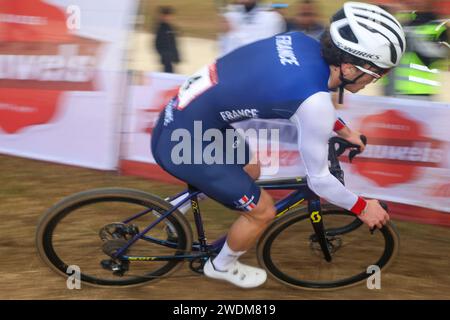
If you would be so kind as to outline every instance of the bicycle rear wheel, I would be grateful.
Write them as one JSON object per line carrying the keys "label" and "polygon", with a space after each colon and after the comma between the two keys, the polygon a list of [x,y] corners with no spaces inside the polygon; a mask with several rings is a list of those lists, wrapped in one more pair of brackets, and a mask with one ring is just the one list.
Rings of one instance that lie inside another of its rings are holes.
{"label": "bicycle rear wheel", "polygon": [[260,265],[264,267],[272,277],[281,282],[292,287],[313,290],[330,290],[353,286],[365,281],[377,269],[384,271],[393,261],[399,250],[399,237],[392,223],[389,223],[380,230],[376,230],[373,234],[352,213],[331,205],[323,205],[321,211],[328,243],[332,256],[332,262],[325,261],[323,254],[317,241],[306,208],[302,208],[287,214],[272,224],[265,232],[260,239],[257,246],[257,257]]}
{"label": "bicycle rear wheel", "polygon": [[[157,261],[126,261],[128,271],[121,275],[113,274],[112,270],[107,270],[104,265],[105,261],[110,261],[111,257],[107,252],[115,252],[122,247],[135,235],[137,230],[142,230],[170,208],[170,204],[160,198],[138,190],[115,188],[106,188],[85,191],[65,198],[47,211],[38,224],[36,235],[36,243],[38,251],[43,261],[59,274],[66,277],[69,266],[77,266],[81,272],[81,281],[87,284],[97,286],[133,286],[156,280],[173,272],[182,264],[183,260]],[[157,241],[152,242],[140,239],[129,248],[125,255],[132,256],[172,256],[181,255],[191,251],[192,241],[192,230],[185,217],[176,210],[148,232],[147,236]],[[173,247],[164,246],[157,243],[159,240],[166,241],[168,236],[167,227],[170,227]],[[128,223],[122,223],[137,214],[148,210],[148,213]]]}

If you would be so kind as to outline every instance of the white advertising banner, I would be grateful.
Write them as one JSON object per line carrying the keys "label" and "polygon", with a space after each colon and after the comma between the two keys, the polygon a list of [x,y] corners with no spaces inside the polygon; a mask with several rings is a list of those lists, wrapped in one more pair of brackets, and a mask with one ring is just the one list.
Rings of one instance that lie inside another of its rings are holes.
{"label": "white advertising banner", "polygon": [[407,100],[349,95],[346,106],[340,113],[343,119],[349,123],[351,127],[365,134],[368,138],[369,144],[364,153],[359,156],[352,165],[346,164],[347,179],[349,188],[375,198],[404,203],[450,212],[450,105],[416,100]]}
{"label": "white advertising banner", "polygon": [[186,78],[185,76],[161,73],[146,73],[141,80],[144,84],[138,85],[130,85],[128,89],[128,102],[124,114],[124,122],[122,140],[122,157],[127,160],[144,162],[149,163],[155,163],[150,150],[151,133],[155,125],[161,111],[172,97],[176,95],[178,88]]}
{"label": "white advertising banner", "polygon": [[[357,157],[352,164],[347,163],[345,156],[341,157],[343,167],[346,173],[346,183],[349,188],[359,194],[369,197],[424,207],[450,213],[450,106],[446,104],[426,102],[422,101],[372,97],[347,94],[346,99],[346,107],[338,112],[350,127],[367,135],[369,143],[365,152]],[[147,75],[148,85],[131,86],[127,116],[126,137],[124,147],[124,159],[152,164],[155,163],[150,153],[150,134],[159,113],[174,94],[185,78],[173,75],[155,74]],[[251,128],[278,129],[280,138],[278,168],[276,172],[266,166],[262,168],[262,178],[288,177],[304,175],[297,147],[297,134],[295,126],[288,120],[265,120],[256,119],[237,123],[233,126],[244,129]]]}
{"label": "white advertising banner", "polygon": [[100,169],[114,169],[117,165],[119,143],[120,105],[123,101],[125,79],[124,58],[126,39],[136,7],[136,0],[41,0],[27,1],[3,0],[0,9],[0,153],[20,156]]}

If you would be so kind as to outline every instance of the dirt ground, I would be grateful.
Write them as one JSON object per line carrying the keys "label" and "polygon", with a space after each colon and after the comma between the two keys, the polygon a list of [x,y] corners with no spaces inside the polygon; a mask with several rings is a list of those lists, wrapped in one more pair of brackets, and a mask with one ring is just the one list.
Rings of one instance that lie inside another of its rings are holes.
{"label": "dirt ground", "polygon": [[[395,221],[401,237],[400,255],[390,269],[382,273],[381,290],[370,290],[364,285],[333,292],[312,292],[292,289],[270,279],[262,287],[251,290],[243,290],[225,283],[209,280],[190,271],[186,263],[173,277],[154,283],[134,288],[106,289],[82,286],[81,290],[69,290],[66,286],[66,280],[53,272],[38,257],[34,242],[35,228],[39,218],[47,208],[62,198],[73,193],[92,188],[117,186],[139,189],[161,195],[171,195],[182,186],[172,186],[132,177],[125,177],[112,173],[72,167],[0,155],[0,270],[0,299],[257,299],[450,299],[450,229],[440,227]],[[207,234],[211,239],[225,232],[236,216],[215,204],[207,204],[203,214]],[[244,260],[255,263],[254,252],[249,252]]]}

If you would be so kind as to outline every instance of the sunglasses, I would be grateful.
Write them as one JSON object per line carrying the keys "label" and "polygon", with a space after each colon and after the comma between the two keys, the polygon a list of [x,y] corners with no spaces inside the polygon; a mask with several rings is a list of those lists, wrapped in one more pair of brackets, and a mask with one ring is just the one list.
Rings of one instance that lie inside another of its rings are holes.
{"label": "sunglasses", "polygon": [[298,15],[296,16],[303,17],[301,16],[305,17],[316,16],[316,13],[312,12],[301,12],[296,14]]}
{"label": "sunglasses", "polygon": [[389,72],[387,71],[381,74],[373,72],[373,71],[367,69],[357,65],[354,65],[357,69],[367,74],[368,74],[374,78],[372,82],[373,83],[377,82],[380,79],[387,73]]}

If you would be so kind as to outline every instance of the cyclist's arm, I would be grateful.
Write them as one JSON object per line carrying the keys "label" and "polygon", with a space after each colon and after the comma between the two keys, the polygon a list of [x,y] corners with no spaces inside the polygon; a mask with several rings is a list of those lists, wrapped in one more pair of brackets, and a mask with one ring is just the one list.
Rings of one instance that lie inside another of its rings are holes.
{"label": "cyclist's arm", "polygon": [[[356,131],[351,130],[341,118],[337,116],[337,112],[335,112],[335,121],[334,125],[333,130],[338,136],[360,147],[360,151],[363,152],[365,148],[365,144],[361,139],[361,133]],[[331,96],[333,105],[336,106],[336,103],[333,102],[333,96]]]}
{"label": "cyclist's arm", "polygon": [[336,119],[334,124],[333,131],[337,133],[339,135],[345,136],[350,130],[349,128],[341,118],[337,117],[334,119]]}
{"label": "cyclist's arm", "polygon": [[330,173],[328,165],[328,141],[333,130],[336,118],[335,112],[329,92],[318,92],[310,97],[302,103],[290,120],[296,124],[298,132],[298,141],[301,158],[304,164],[308,180],[308,185],[317,195],[338,206],[359,214],[363,211],[366,205],[366,201],[347,189]]}
{"label": "cyclist's arm", "polygon": [[337,118],[337,119],[334,124],[333,131],[337,133],[340,137],[350,142],[351,143],[359,146],[361,152],[365,151],[365,144],[361,139],[361,134],[360,132],[351,130],[344,122],[341,118]]}
{"label": "cyclist's arm", "polygon": [[[337,118],[337,119],[334,124],[333,131],[339,136],[347,140],[350,140],[353,134],[355,134],[344,122],[341,118]],[[358,137],[361,135],[358,133],[356,133],[357,137]],[[359,144],[361,143],[357,143],[355,144]],[[354,141],[351,142],[355,143]]]}
{"label": "cyclist's arm", "polygon": [[[335,132],[340,136],[344,138],[345,135],[349,134],[350,129],[346,124],[342,118],[338,117],[336,112],[335,114],[336,116],[333,131]],[[335,109],[337,109],[339,104],[338,101],[338,96],[337,92],[332,92],[334,93],[330,93],[333,105],[334,105]]]}

